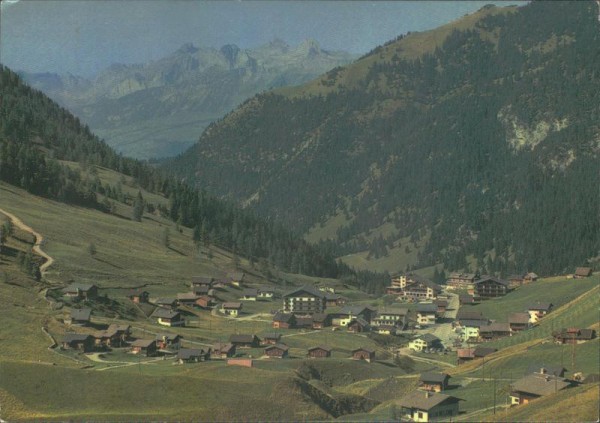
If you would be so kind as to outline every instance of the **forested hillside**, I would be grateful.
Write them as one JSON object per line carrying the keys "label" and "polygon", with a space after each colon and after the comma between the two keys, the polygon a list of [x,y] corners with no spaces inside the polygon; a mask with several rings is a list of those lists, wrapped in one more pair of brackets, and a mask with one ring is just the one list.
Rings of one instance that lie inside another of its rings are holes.
{"label": "forested hillside", "polygon": [[[446,271],[477,267],[484,272],[505,274],[530,269],[544,275],[567,271],[598,256],[600,250],[598,176],[600,165],[599,38],[598,5],[590,2],[533,2],[523,7],[497,8],[491,5],[451,25],[423,34],[410,34],[378,48],[352,65],[334,70],[305,86],[262,94],[250,100],[203,133],[197,145],[169,165],[171,170],[196,182],[211,192],[241,201],[304,232],[336,221],[335,234],[327,245],[337,255],[369,249],[380,255],[406,237],[421,244],[416,265],[420,267],[443,263]],[[469,255],[476,261],[467,264]]]}
{"label": "forested hillside", "polygon": [[[161,214],[180,224],[194,229],[194,241],[205,245],[216,244],[261,265],[271,264],[290,272],[331,277],[344,277],[346,281],[370,290],[380,290],[386,284],[386,277],[365,272],[356,273],[344,265],[338,265],[332,256],[307,243],[276,222],[259,218],[252,211],[243,210],[231,203],[221,200],[168,176],[142,162],[120,156],[96,137],[71,114],[57,105],[40,92],[32,89],[23,83],[17,74],[5,67],[0,67],[0,179],[35,194],[67,203],[96,208],[111,214],[115,201],[133,205],[132,225],[144,214]],[[93,170],[95,166],[105,167],[133,177],[138,187],[168,198],[168,206],[146,202],[140,194],[136,197],[124,194],[119,183],[115,185],[103,184]],[[80,169],[68,166],[65,161],[80,163]]]}

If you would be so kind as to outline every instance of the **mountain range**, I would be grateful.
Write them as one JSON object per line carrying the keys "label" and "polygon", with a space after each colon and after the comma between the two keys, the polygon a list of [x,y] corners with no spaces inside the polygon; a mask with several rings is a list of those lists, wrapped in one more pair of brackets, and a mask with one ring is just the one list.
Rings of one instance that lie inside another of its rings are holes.
{"label": "mountain range", "polygon": [[281,41],[277,39],[256,49],[241,49],[235,45],[225,45],[219,49],[197,47],[192,44],[186,44],[169,56],[150,63],[130,65],[114,64],[92,79],[70,75],[20,73],[25,81],[74,113],[98,135],[123,154],[139,158],[165,157],[177,154],[194,143],[204,128],[210,123],[220,118],[247,98],[271,88],[304,83],[333,68],[350,62],[354,57],[348,53],[323,50],[315,40],[307,40],[294,48]]}
{"label": "mountain range", "polygon": [[590,2],[534,2],[522,7],[487,7],[450,24],[428,32],[408,34],[379,47],[350,65],[334,69],[304,85],[259,94],[205,130],[197,144],[166,167],[213,193],[231,198],[285,223],[314,241],[329,243],[333,254],[344,259],[378,259],[393,254],[385,270],[394,271],[443,264],[446,270],[469,269],[501,274],[528,269],[544,274],[563,271],[569,266],[585,263],[599,256],[598,181],[600,144],[599,105],[598,4]]}

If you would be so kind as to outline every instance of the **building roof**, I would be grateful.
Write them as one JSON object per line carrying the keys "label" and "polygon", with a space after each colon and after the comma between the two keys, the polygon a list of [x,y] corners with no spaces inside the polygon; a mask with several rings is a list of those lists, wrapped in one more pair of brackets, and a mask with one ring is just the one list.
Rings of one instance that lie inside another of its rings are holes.
{"label": "building roof", "polygon": [[473,280],[477,278],[479,274],[471,273],[466,273],[454,272],[449,275],[448,279],[466,279]]}
{"label": "building roof", "polygon": [[156,340],[170,342],[174,342],[178,340],[179,338],[183,338],[181,335],[177,334],[171,334],[164,333],[160,334],[156,334]]}
{"label": "building roof", "polygon": [[533,373],[518,380],[512,384],[512,390],[541,396],[548,395],[560,390],[567,388],[572,384],[565,379],[557,376]]}
{"label": "building roof", "polygon": [[231,343],[251,343],[255,342],[258,338],[254,335],[250,334],[232,334],[229,339]]}
{"label": "building roof", "polygon": [[313,321],[314,322],[325,322],[330,316],[329,314],[325,313],[316,313],[312,315]]}
{"label": "building roof", "polygon": [[414,408],[426,411],[430,410],[444,402],[455,402],[463,400],[449,395],[419,391],[414,391],[409,394],[400,400],[400,406],[408,408]]}
{"label": "building roof", "polygon": [[277,321],[286,323],[290,323],[293,320],[295,320],[295,316],[293,314],[289,313],[278,312],[273,316],[273,321]]}
{"label": "building roof", "polygon": [[583,328],[582,329],[574,328],[566,329],[564,328],[559,331],[553,333],[553,336],[557,338],[571,339],[582,340],[590,340],[594,338],[595,334],[595,330],[591,329]]}
{"label": "building roof", "polygon": [[525,324],[529,323],[529,315],[528,313],[520,312],[516,312],[518,313],[513,313],[508,316],[508,320],[509,324],[514,324],[512,323],[519,324]]}
{"label": "building roof", "polygon": [[532,373],[545,374],[562,377],[566,370],[564,367],[556,365],[548,365],[541,363],[533,364],[528,366],[527,373]]}
{"label": "building roof", "polygon": [[328,292],[325,291],[324,294],[325,298],[329,301],[333,300],[337,300],[343,297],[339,294]]}
{"label": "building roof", "polygon": [[486,356],[498,350],[494,348],[482,347],[477,347],[475,348],[460,348],[456,349],[458,358],[481,358]]}
{"label": "building roof", "polygon": [[332,351],[332,348],[328,346],[323,345],[319,345],[308,349],[309,352],[312,351],[320,349],[325,351],[330,352]]}
{"label": "building roof", "polygon": [[487,326],[489,321],[485,320],[476,320],[464,319],[460,321],[461,326],[464,327],[475,327],[479,328],[483,326]]}
{"label": "building roof", "polygon": [[362,347],[361,348],[357,348],[351,351],[353,354],[360,351],[364,351],[370,354],[375,354],[375,350],[370,348]]}
{"label": "building roof", "polygon": [[161,297],[154,300],[154,304],[165,305],[171,305],[175,303],[176,301],[176,299],[172,297]]}
{"label": "building roof", "polygon": [[228,275],[229,278],[234,281],[243,281],[245,274],[244,272],[230,272]]}
{"label": "building roof", "polygon": [[450,303],[446,300],[437,299],[432,302],[435,304],[439,307],[447,307],[449,304]]}
{"label": "building roof", "polygon": [[475,281],[474,284],[475,285],[481,284],[485,282],[493,282],[507,287],[509,284],[509,282],[505,280],[490,276],[485,276],[480,279]]}
{"label": "building roof", "polygon": [[189,292],[187,293],[178,293],[177,296],[177,300],[189,300],[194,301],[198,299],[198,295],[195,295],[197,294],[193,292]]}
{"label": "building roof", "polygon": [[367,306],[359,305],[346,305],[340,310],[339,314],[345,314],[350,315],[357,316],[364,313],[365,311],[369,312],[373,312],[376,311],[372,308]]}
{"label": "building roof", "polygon": [[148,295],[149,293],[148,291],[144,290],[141,288],[131,288],[128,295],[131,296],[139,296]]}
{"label": "building roof", "polygon": [[432,334],[428,333],[416,337],[418,338],[415,339],[421,339],[428,343],[428,344],[441,341],[440,339]]}
{"label": "building roof", "polygon": [[181,359],[186,360],[199,357],[206,354],[205,350],[201,349],[189,349],[185,348],[179,350],[176,357],[177,359]]}
{"label": "building roof", "polygon": [[180,315],[180,313],[166,308],[161,307],[157,307],[152,314],[151,317],[155,318],[159,318],[172,319],[179,315]]}
{"label": "building roof", "polygon": [[443,383],[449,379],[450,377],[448,374],[435,372],[424,372],[426,373],[422,373],[419,380],[423,382]]}
{"label": "building roof", "polygon": [[92,337],[92,336],[88,334],[68,333],[63,336],[62,341],[62,342],[66,343],[77,342],[82,342],[87,340]]}
{"label": "building roof", "polygon": [[457,313],[456,320],[482,320],[486,321],[488,320],[480,311],[476,311],[470,310],[464,308],[460,308]]}
{"label": "building roof", "polygon": [[137,339],[131,343],[131,346],[134,347],[147,348],[149,347],[156,342],[154,339]]}
{"label": "building roof", "polygon": [[409,312],[408,308],[386,308],[382,309],[379,309],[377,313],[378,316],[387,315],[393,315],[404,316],[408,314]]}
{"label": "building roof", "polygon": [[213,345],[213,351],[221,353],[227,353],[231,351],[236,346],[230,343],[216,343],[214,344]]}
{"label": "building roof", "polygon": [[322,298],[323,299],[325,298],[325,294],[321,291],[309,286],[302,286],[302,287],[292,290],[283,295],[284,299],[286,297],[294,297],[298,296],[303,292],[308,294],[314,297]]}
{"label": "building roof", "polygon": [[497,351],[499,351],[495,348],[477,346],[474,350],[474,357],[484,357]]}
{"label": "building roof", "polygon": [[551,307],[552,309],[553,304],[548,302],[537,302],[539,303],[531,304],[528,306],[528,310],[542,311],[546,311],[550,310]]}
{"label": "building roof", "polygon": [[215,280],[213,277],[201,276],[193,276],[191,280],[192,280],[192,284],[211,285],[213,284]]}
{"label": "building roof", "polygon": [[421,303],[423,304],[418,304],[416,308],[417,313],[421,313],[421,314],[425,313],[430,314],[434,314],[437,312],[438,308],[439,307],[435,304],[431,303]]}
{"label": "building roof", "polygon": [[266,286],[261,286],[258,290],[258,292],[263,293],[273,293],[275,292],[274,288]]}
{"label": "building roof", "polygon": [[591,275],[592,273],[592,268],[590,267],[577,267],[575,273],[576,276],[581,276],[586,277]]}
{"label": "building roof", "polygon": [[194,286],[193,289],[193,293],[199,295],[205,295],[209,293],[210,289],[210,287],[204,285],[202,286]]}
{"label": "building roof", "polygon": [[360,317],[353,319],[346,325],[348,326],[356,324],[364,328],[368,328],[370,326],[368,322],[364,319]]}
{"label": "building roof", "polygon": [[258,289],[250,288],[244,290],[243,291],[242,295],[245,297],[256,297],[258,294]]}
{"label": "building roof", "polygon": [[284,352],[289,350],[289,348],[287,345],[280,343],[278,343],[274,345],[271,345],[265,348],[265,351],[274,349],[278,349],[284,351]]}
{"label": "building roof", "polygon": [[242,307],[242,303],[238,302],[225,302],[222,304],[222,308],[227,309],[241,309]]}
{"label": "building roof", "polygon": [[70,314],[71,318],[75,320],[88,321],[90,320],[92,310],[89,308],[82,308],[80,309],[72,309]]}
{"label": "building roof", "polygon": [[507,323],[497,322],[493,322],[495,323],[491,323],[488,325],[480,326],[480,332],[484,333],[489,332],[487,333],[496,332],[510,332],[510,325]]}
{"label": "building roof", "polygon": [[261,337],[264,339],[274,340],[278,340],[281,338],[281,334],[275,333],[266,333]]}
{"label": "building roof", "polygon": [[108,330],[113,330],[113,329],[119,332],[126,332],[126,333],[131,331],[131,325],[125,324],[119,324],[113,323],[109,325]]}

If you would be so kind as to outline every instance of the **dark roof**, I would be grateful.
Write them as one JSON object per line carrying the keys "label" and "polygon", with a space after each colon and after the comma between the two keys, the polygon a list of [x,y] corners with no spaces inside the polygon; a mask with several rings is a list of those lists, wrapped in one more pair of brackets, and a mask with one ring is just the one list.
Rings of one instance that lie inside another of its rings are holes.
{"label": "dark roof", "polygon": [[156,340],[160,340],[161,341],[163,340],[169,342],[173,342],[177,340],[178,338],[182,338],[182,336],[178,334],[168,334],[164,333],[166,334],[157,334],[156,336]]}
{"label": "dark roof", "polygon": [[152,314],[151,317],[158,318],[174,319],[176,316],[180,314],[179,312],[160,307],[157,307]]}
{"label": "dark roof", "polygon": [[555,337],[567,339],[586,340],[590,340],[594,338],[596,332],[592,329],[588,329],[584,328],[580,329],[576,328],[566,329],[564,328],[559,331],[552,334]]}
{"label": "dark roof", "polygon": [[229,343],[217,343],[213,344],[213,351],[214,351],[222,353],[226,353],[230,351],[236,347],[233,344]]}
{"label": "dark roof", "polygon": [[462,308],[461,307],[458,311],[457,315],[456,320],[483,320],[487,321],[488,319],[479,311],[475,311]]}
{"label": "dark roof", "polygon": [[261,337],[264,339],[271,339],[278,340],[281,338],[281,334],[275,333],[266,333]]}
{"label": "dark roof", "polygon": [[508,286],[509,282],[505,280],[494,277],[488,276],[486,276],[474,282],[474,286],[475,285],[490,281],[499,284],[506,286]]}
{"label": "dark roof", "polygon": [[387,315],[397,315],[404,316],[408,314],[409,310],[406,308],[394,308],[396,309],[390,308],[385,308],[387,309],[382,309],[378,310],[377,314],[378,316]]}
{"label": "dark roof", "polygon": [[588,267],[577,267],[575,273],[575,275],[580,276],[584,276],[586,277],[591,275],[592,273],[592,268]]}
{"label": "dark roof", "polygon": [[136,347],[147,348],[156,342],[154,339],[138,339],[134,341],[131,344],[132,347]]}
{"label": "dark roof", "polygon": [[546,375],[533,373],[518,380],[512,384],[512,390],[542,396],[551,394],[559,390],[566,388],[572,384],[562,377],[558,377],[551,375]]}
{"label": "dark roof", "polygon": [[245,273],[243,272],[230,272],[228,275],[231,280],[237,281],[241,281],[244,279]]}
{"label": "dark roof", "polygon": [[369,327],[369,323],[364,319],[360,317],[358,318],[353,319],[346,325],[349,326],[355,324],[357,324],[362,327],[365,328]]}
{"label": "dark roof", "polygon": [[177,299],[180,300],[190,300],[194,301],[198,299],[198,295],[195,295],[197,294],[193,292],[190,292],[186,293],[178,293],[177,295]]}
{"label": "dark roof", "polygon": [[157,298],[154,302],[156,304],[162,304],[171,305],[176,302],[176,299],[171,297],[159,297],[161,298]]}
{"label": "dark roof", "polygon": [[472,273],[466,273],[454,272],[449,275],[448,279],[468,279],[473,280],[478,277],[478,274]]}
{"label": "dark roof", "polygon": [[346,305],[341,309],[339,313],[341,314],[345,314],[352,315],[356,316],[365,312],[366,311],[372,312],[375,311],[373,308],[367,306],[357,305]]}
{"label": "dark roof", "polygon": [[[528,366],[527,373],[531,373],[546,374],[562,377],[566,370],[563,366],[551,365],[541,364],[532,364]],[[542,368],[545,371],[542,373]]]}
{"label": "dark roof", "polygon": [[480,332],[510,332],[510,326],[508,323],[496,322],[495,323],[491,323],[488,325],[480,326]]}
{"label": "dark roof", "polygon": [[278,321],[286,323],[291,323],[289,322],[296,318],[293,314],[289,313],[278,312],[273,316],[273,321]]}
{"label": "dark roof", "polygon": [[326,313],[316,313],[312,315],[313,319],[313,322],[324,322],[328,319],[330,315]]}
{"label": "dark roof", "polygon": [[438,342],[441,341],[440,339],[432,334],[428,333],[416,337],[418,338],[415,339],[421,339],[427,342],[428,343]]}
{"label": "dark roof", "polygon": [[323,345],[319,345],[308,349],[309,352],[312,351],[319,349],[321,349],[325,351],[330,352],[332,351],[332,348],[328,346]]}
{"label": "dark roof", "polygon": [[524,324],[529,323],[529,313],[519,312],[517,313],[513,313],[508,316],[508,320],[509,324],[514,323],[520,324]]}
{"label": "dark roof", "polygon": [[464,319],[460,321],[462,327],[480,327],[489,325],[487,320],[476,320]]}
{"label": "dark roof", "polygon": [[534,310],[547,311],[554,305],[551,303],[545,302],[541,303],[537,302],[539,303],[532,304],[528,306],[528,310]]}
{"label": "dark roof", "polygon": [[204,295],[209,293],[210,289],[208,286],[194,286],[193,289],[194,294],[200,295]]}
{"label": "dark roof", "polygon": [[430,303],[427,303],[423,304],[418,304],[416,309],[418,314],[419,313],[436,313],[438,308],[436,304]]}
{"label": "dark roof", "polygon": [[238,302],[224,302],[222,305],[223,308],[237,309],[241,309],[242,307],[242,303]]}
{"label": "dark roof", "polygon": [[281,343],[277,343],[279,344],[272,345],[265,348],[265,351],[273,349],[278,349],[284,351],[288,351],[289,349],[290,348],[286,345]]}
{"label": "dark roof", "polygon": [[230,342],[233,343],[251,343],[255,342],[257,338],[256,335],[246,334],[232,334],[230,337]]}
{"label": "dark roof", "polygon": [[258,290],[253,288],[248,288],[250,289],[245,289],[243,292],[243,296],[246,297],[254,297],[258,295]]}
{"label": "dark roof", "polygon": [[598,374],[589,374],[583,379],[582,383],[587,384],[591,383],[595,383],[600,382],[600,375]]}
{"label": "dark roof", "polygon": [[67,343],[76,342],[80,342],[88,340],[88,338],[91,338],[91,335],[87,334],[69,333],[68,333],[63,336],[62,342]]}
{"label": "dark roof", "polygon": [[361,348],[357,348],[351,351],[354,355],[355,352],[362,351],[368,352],[370,354],[375,354],[375,350],[370,348],[362,347]]}
{"label": "dark roof", "polygon": [[192,279],[192,284],[197,284],[212,285],[215,280],[213,277],[201,276],[193,276]]}
{"label": "dark roof", "polygon": [[275,292],[274,288],[266,286],[263,286],[258,289],[258,292],[263,293],[273,293]]}
{"label": "dark roof", "polygon": [[443,394],[418,391],[414,391],[409,394],[400,400],[401,407],[414,408],[427,411],[444,402],[454,402],[461,401],[461,399],[451,396]]}
{"label": "dark roof", "polygon": [[201,349],[180,349],[177,354],[176,358],[186,360],[199,357],[206,354],[205,350]]}
{"label": "dark roof", "polygon": [[327,292],[325,292],[324,295],[327,301],[328,300],[337,300],[343,297],[339,294]]}
{"label": "dark roof", "polygon": [[487,347],[481,347],[479,346],[475,348],[473,355],[476,357],[484,357],[497,351],[499,351],[495,348]]}
{"label": "dark roof", "polygon": [[462,302],[472,302],[474,301],[474,297],[471,295],[465,294],[461,294],[463,295],[459,295],[459,301]]}
{"label": "dark roof", "polygon": [[438,299],[433,302],[435,304],[439,307],[447,307],[449,304],[449,302],[445,300]]}
{"label": "dark roof", "polygon": [[298,317],[294,320],[296,320],[296,325],[301,327],[304,326],[310,326],[312,325],[314,321],[312,316],[305,316],[303,317]]}
{"label": "dark roof", "polygon": [[425,382],[443,383],[449,379],[450,377],[448,374],[435,372],[424,372],[426,373],[422,373],[420,377],[420,381]]}
{"label": "dark roof", "polygon": [[89,321],[90,319],[91,314],[92,310],[89,308],[84,308],[80,309],[72,309],[70,314],[72,319],[76,320]]}
{"label": "dark roof", "polygon": [[312,287],[308,286],[302,286],[302,287],[294,289],[283,295],[284,299],[286,297],[293,297],[302,292],[306,292],[312,296],[320,298],[325,298],[325,294],[322,292]]}

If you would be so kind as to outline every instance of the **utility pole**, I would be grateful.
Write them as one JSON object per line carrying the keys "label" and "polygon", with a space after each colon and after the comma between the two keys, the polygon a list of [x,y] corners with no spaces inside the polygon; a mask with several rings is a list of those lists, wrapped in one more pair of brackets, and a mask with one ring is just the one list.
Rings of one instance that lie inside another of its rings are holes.
{"label": "utility pole", "polygon": [[493,413],[495,416],[496,412],[496,379],[494,376],[493,381]]}

